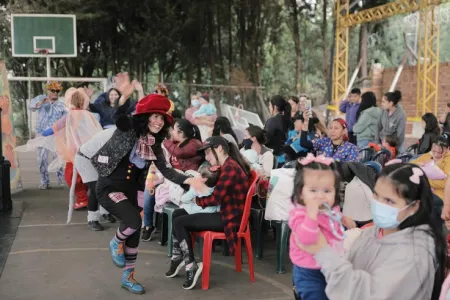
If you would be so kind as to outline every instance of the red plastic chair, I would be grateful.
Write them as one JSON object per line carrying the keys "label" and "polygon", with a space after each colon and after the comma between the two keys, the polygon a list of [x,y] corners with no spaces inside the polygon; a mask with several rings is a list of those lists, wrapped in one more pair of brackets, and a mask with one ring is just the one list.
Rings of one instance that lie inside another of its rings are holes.
{"label": "red plastic chair", "polygon": [[[251,171],[250,180],[250,186],[247,194],[242,218],[238,233],[238,241],[235,247],[235,262],[236,272],[242,272],[242,247],[241,238],[245,239],[245,244],[247,252],[250,277],[251,282],[255,282],[254,267],[253,255],[251,242],[249,222],[250,210],[253,196],[255,193],[258,176],[255,171]],[[193,232],[192,237],[193,249],[195,244],[195,237],[197,236],[203,238],[203,256],[202,289],[205,290],[209,289],[209,283],[211,260],[213,240],[225,240],[227,236],[222,232],[204,231],[202,232]]]}

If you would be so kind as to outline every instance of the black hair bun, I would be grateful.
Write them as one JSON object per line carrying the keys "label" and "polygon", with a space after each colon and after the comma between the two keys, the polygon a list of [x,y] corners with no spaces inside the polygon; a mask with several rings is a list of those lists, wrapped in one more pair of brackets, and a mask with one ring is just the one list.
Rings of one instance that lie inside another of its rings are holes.
{"label": "black hair bun", "polygon": [[397,91],[393,91],[395,92],[393,93],[395,98],[398,100],[396,101],[400,101],[402,98],[402,94],[399,90],[395,90]]}

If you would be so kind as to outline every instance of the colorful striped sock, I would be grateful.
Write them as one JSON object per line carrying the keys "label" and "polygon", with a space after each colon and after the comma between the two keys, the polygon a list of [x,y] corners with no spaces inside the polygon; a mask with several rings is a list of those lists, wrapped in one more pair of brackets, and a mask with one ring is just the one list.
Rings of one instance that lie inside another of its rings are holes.
{"label": "colorful striped sock", "polygon": [[128,228],[124,229],[126,230],[121,231],[119,227],[116,232],[115,239],[118,243],[124,242],[125,240],[135,232],[136,232],[136,229]]}
{"label": "colorful striped sock", "polygon": [[126,264],[124,269],[126,270],[135,268],[136,260],[138,252],[138,248],[133,248],[125,246],[124,248]]}

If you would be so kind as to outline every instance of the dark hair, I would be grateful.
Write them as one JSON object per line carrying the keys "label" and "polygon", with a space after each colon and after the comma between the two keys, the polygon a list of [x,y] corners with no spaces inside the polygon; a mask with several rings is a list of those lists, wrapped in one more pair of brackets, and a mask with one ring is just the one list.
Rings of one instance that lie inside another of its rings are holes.
{"label": "dark hair", "polygon": [[394,134],[390,135],[386,135],[385,138],[386,143],[387,143],[392,147],[397,148],[399,143],[399,141],[398,137]]}
{"label": "dark hair", "polygon": [[106,94],[105,102],[108,104],[111,104],[110,98],[109,96],[112,90],[113,92],[113,90],[116,91],[118,94],[118,98],[119,100],[122,95],[121,93],[118,89],[114,88],[112,88],[108,90]]}
{"label": "dark hair", "polygon": [[322,163],[312,162],[304,166],[298,162],[296,168],[297,171],[294,180],[294,188],[292,200],[293,204],[298,203],[304,205],[303,200],[300,196],[302,192],[304,185],[304,170],[308,169],[311,170],[317,170],[330,171],[334,174],[335,178],[335,201],[334,206],[339,206],[341,201],[340,191],[341,177],[338,171],[337,172],[337,167],[335,163],[328,165]]}
{"label": "dark hair", "polygon": [[439,135],[440,133],[440,129],[438,121],[435,115],[431,113],[425,113],[422,117],[422,119],[425,123],[426,124],[425,129],[425,133],[434,133]]}
{"label": "dark hair", "polygon": [[257,141],[260,145],[264,145],[267,141],[266,135],[266,131],[261,128],[258,126],[252,124],[248,124],[251,125],[246,129],[251,137],[255,137]]}
{"label": "dark hair", "polygon": [[215,171],[211,170],[211,166],[208,162],[204,162],[200,167],[198,171],[202,177],[207,179],[207,182],[206,180],[205,185],[209,187],[213,187],[217,184],[220,173],[220,169],[218,169]]}
{"label": "dark hair", "polygon": [[212,136],[218,136],[222,135],[220,133],[232,135],[235,140],[238,141],[236,134],[235,134],[233,129],[232,129],[230,121],[226,117],[220,116],[221,117],[217,117],[216,121],[214,123],[212,134]]}
{"label": "dark hair", "polygon": [[394,105],[397,105],[400,101],[402,97],[402,95],[400,91],[396,90],[397,91],[385,93],[384,95],[387,99],[389,102],[393,102]]}
{"label": "dark hair", "polygon": [[[150,131],[148,127],[149,117],[155,113],[147,113],[145,114],[141,114],[133,115],[132,120],[131,118],[132,126],[132,127],[136,133],[136,134],[138,138],[142,136],[144,136],[150,133]],[[163,128],[157,133],[159,134],[151,134],[154,136],[156,143],[162,143],[162,141],[166,138],[170,126],[166,119],[165,120]]]}
{"label": "dark hair", "polygon": [[434,279],[434,285],[431,300],[438,300],[440,293],[442,284],[445,278],[447,246],[441,230],[441,226],[438,221],[434,210],[433,197],[428,179],[425,174],[421,175],[419,184],[415,184],[409,179],[413,174],[413,168],[419,168],[415,164],[409,164],[400,163],[384,167],[379,178],[383,177],[388,178],[395,189],[399,197],[405,199],[406,203],[410,204],[416,201],[420,201],[417,212],[411,216],[408,217],[397,227],[401,230],[410,227],[415,227],[421,225],[428,225],[431,229],[423,230],[433,238],[435,245],[435,264],[437,268]]}
{"label": "dark hair", "polygon": [[[227,154],[240,165],[244,172],[247,176],[250,176],[251,169],[250,166],[245,158],[243,157],[238,148],[234,143],[227,141],[228,143],[228,147],[223,147],[223,150],[225,154]],[[217,161],[218,161],[218,157],[216,152],[215,149],[219,146],[216,146],[211,148],[214,156]]]}
{"label": "dark hair", "polygon": [[180,110],[176,109],[174,109],[172,113],[172,117],[175,119],[182,119],[182,114]]}
{"label": "dark hair", "polygon": [[432,139],[431,144],[440,147],[443,151],[444,149],[445,148],[449,148],[450,146],[449,134],[447,133],[443,133],[441,136],[435,137]]}
{"label": "dark hair", "polygon": [[353,88],[350,93],[352,94],[356,94],[361,95],[361,90],[358,88]]}
{"label": "dark hair", "polygon": [[181,120],[177,120],[175,124],[178,124],[178,126],[180,130],[183,134],[186,139],[189,140],[193,138],[195,138],[202,142],[201,137],[199,129],[196,125],[192,124],[189,120],[185,119],[179,119]]}
{"label": "dark hair", "polygon": [[360,116],[361,113],[365,110],[372,107],[377,107],[377,100],[375,95],[373,92],[369,91],[370,92],[365,92],[361,97],[361,103],[356,114],[356,119],[358,120]]}
{"label": "dark hair", "polygon": [[295,96],[289,96],[287,100],[287,101],[291,100],[297,104],[299,103],[299,98]]}
{"label": "dark hair", "polygon": [[282,113],[284,117],[284,128],[283,132],[287,132],[290,126],[291,120],[291,107],[289,103],[283,97],[279,95],[274,95],[270,100],[271,105],[277,107],[279,113]]}

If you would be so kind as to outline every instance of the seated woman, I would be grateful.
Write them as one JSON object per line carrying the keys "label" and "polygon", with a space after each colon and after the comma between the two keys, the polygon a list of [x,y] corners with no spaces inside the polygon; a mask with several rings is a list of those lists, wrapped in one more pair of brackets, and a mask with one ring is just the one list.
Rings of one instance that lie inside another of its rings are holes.
{"label": "seated woman", "polygon": [[[435,138],[431,141],[431,152],[422,155],[418,158],[410,162],[422,167],[428,177],[429,182],[432,189],[435,205],[437,215],[440,216],[442,210],[444,195],[444,189],[446,184],[447,176],[450,171],[450,157],[449,152],[450,142],[449,137],[445,132],[442,136]],[[432,170],[437,167],[440,170]]]}
{"label": "seated woman", "polygon": [[222,117],[218,117],[214,123],[211,136],[222,136],[225,134],[230,134],[235,140],[237,145],[239,142],[236,134],[233,129],[231,124],[227,117],[220,116]]}
{"label": "seated woman", "polygon": [[359,152],[357,146],[348,142],[348,137],[346,136],[347,126],[345,120],[338,118],[331,122],[328,129],[328,137],[316,138],[311,141],[308,141],[308,127],[305,125],[309,123],[305,117],[305,121],[301,135],[300,145],[305,148],[311,151],[315,151],[318,155],[322,154],[335,160],[344,162],[357,161]]}
{"label": "seated woman", "polygon": [[[213,166],[220,166],[220,176],[212,194],[206,197],[197,198],[196,204],[204,208],[207,207],[220,205],[220,212],[212,213],[207,213],[189,214],[183,209],[178,209],[173,212],[173,254],[169,271],[165,275],[169,278],[175,277],[183,266],[186,268],[186,280],[182,287],[185,289],[192,289],[195,285],[202,271],[203,265],[195,262],[190,232],[210,231],[225,232],[228,246],[231,255],[233,255],[235,250],[235,245],[238,240],[237,233],[242,217],[249,185],[250,168],[242,157],[237,148],[222,137],[213,136],[207,139],[204,146],[200,149],[205,151],[206,160]],[[208,187],[205,186],[199,191],[206,194]]]}
{"label": "seated woman", "polygon": [[[303,147],[302,148],[300,141],[301,135],[305,122],[303,115],[306,114],[299,114],[292,119],[294,128],[288,132],[288,138],[285,144],[284,150],[286,154],[286,161],[290,161],[295,160],[301,157],[305,157],[309,150]],[[309,119],[307,140],[310,141],[315,138],[315,127],[313,123],[312,119]]]}
{"label": "seated woman", "polygon": [[246,130],[246,137],[243,142],[244,146],[241,150],[241,152],[250,149],[254,150],[258,156],[258,162],[261,166],[262,173],[266,176],[270,176],[270,173],[274,166],[274,156],[271,149],[267,148],[265,144],[267,140],[266,139],[265,131],[261,128],[255,125],[250,124],[250,125]]}
{"label": "seated woman", "polygon": [[439,137],[441,132],[438,121],[435,115],[431,113],[425,113],[422,117],[421,123],[424,130],[424,133],[417,143],[417,154],[422,154],[426,153],[430,151],[432,147],[432,142],[435,138]]}
{"label": "seated woman", "polygon": [[445,274],[445,265],[447,246],[433,211],[433,200],[430,186],[426,177],[420,168],[412,164],[405,164],[401,163],[388,166],[384,168],[376,183],[372,208],[375,226],[363,231],[359,237],[353,243],[347,256],[342,257],[340,252],[329,246],[322,231],[317,241],[308,246],[295,242],[296,246],[313,255],[327,281],[326,294],[329,299],[438,299]]}

